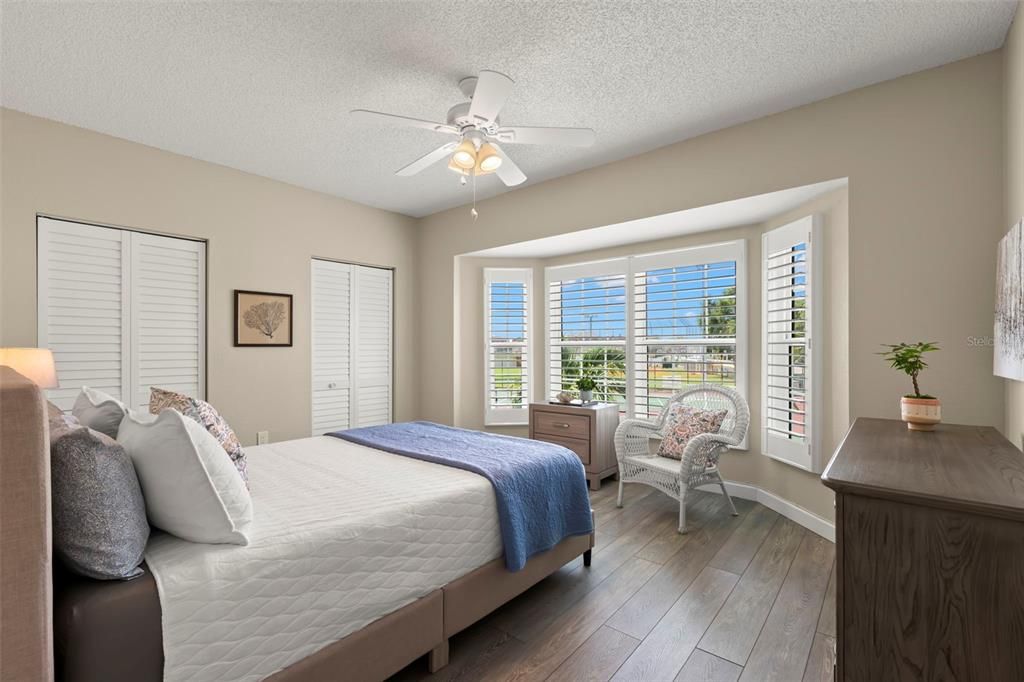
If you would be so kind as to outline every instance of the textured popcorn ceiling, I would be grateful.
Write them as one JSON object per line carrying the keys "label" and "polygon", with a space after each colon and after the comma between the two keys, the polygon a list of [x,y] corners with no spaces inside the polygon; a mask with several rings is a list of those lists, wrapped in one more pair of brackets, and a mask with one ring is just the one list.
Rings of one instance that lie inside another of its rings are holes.
{"label": "textured popcorn ceiling", "polygon": [[[1016,4],[1012,1],[948,2],[864,1],[648,2],[527,2],[462,0],[458,2],[267,3],[263,2],[155,3],[2,2],[0,40],[0,105],[414,216],[421,216],[470,201],[470,190],[440,164],[412,178],[397,178],[392,172],[450,138],[429,131],[393,129],[349,120],[349,109],[365,108],[442,121],[449,107],[461,100],[457,80],[485,68],[505,72],[518,81],[501,117],[506,124],[593,127],[599,140],[592,149],[507,147],[532,184],[859,87],[995,49],[1002,44]],[[509,191],[492,176],[478,181],[479,198]]]}

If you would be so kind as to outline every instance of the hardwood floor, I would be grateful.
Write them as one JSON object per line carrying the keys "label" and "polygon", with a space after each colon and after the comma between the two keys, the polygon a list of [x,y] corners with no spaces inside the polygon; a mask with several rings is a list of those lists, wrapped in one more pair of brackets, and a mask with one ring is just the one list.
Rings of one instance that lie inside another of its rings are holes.
{"label": "hardwood floor", "polygon": [[616,483],[611,480],[591,496],[597,520],[597,541],[590,569],[577,559],[450,641],[450,665],[431,676],[423,658],[392,677],[393,682],[417,680],[530,680],[573,681],[642,680],[646,682],[763,682],[831,681],[835,631],[834,545],[757,503],[734,499],[739,516],[731,517],[721,496],[697,491],[688,502],[688,535],[676,533],[678,508],[673,500],[644,486],[628,486],[624,509],[615,508]]}

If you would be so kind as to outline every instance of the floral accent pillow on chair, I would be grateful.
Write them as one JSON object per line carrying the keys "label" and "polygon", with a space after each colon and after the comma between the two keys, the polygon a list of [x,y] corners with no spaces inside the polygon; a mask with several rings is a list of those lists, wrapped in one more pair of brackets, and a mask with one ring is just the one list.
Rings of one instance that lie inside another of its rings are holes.
{"label": "floral accent pillow on chair", "polygon": [[680,460],[687,445],[692,438],[698,435],[706,433],[717,433],[721,427],[729,410],[710,411],[678,404],[673,406],[668,418],[665,430],[657,455],[663,457]]}
{"label": "floral accent pillow on chair", "polygon": [[217,441],[228,455],[248,488],[248,476],[246,456],[235,433],[224,419],[213,406],[206,402],[177,392],[151,387],[149,410],[151,414],[158,414],[165,409],[173,409],[203,426]]}

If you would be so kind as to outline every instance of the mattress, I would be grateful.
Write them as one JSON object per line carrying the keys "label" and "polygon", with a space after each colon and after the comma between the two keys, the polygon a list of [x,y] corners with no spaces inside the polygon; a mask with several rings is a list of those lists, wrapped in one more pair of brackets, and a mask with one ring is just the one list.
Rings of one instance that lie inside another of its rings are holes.
{"label": "mattress", "polygon": [[415,460],[328,437],[318,437],[247,448],[254,515],[249,546],[195,544],[160,533],[151,540],[145,556],[158,587],[161,602],[165,680],[260,680],[503,554],[494,492],[486,479],[474,473]]}

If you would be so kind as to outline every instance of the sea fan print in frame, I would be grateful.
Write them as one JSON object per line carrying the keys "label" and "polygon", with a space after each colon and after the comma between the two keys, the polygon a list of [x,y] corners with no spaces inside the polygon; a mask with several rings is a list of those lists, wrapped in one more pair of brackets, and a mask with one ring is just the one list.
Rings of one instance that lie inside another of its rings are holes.
{"label": "sea fan print in frame", "polygon": [[997,285],[994,336],[994,375],[1024,382],[1024,218],[1013,226],[999,244],[997,264]]}
{"label": "sea fan print in frame", "polygon": [[235,290],[235,346],[292,346],[292,295],[240,290]]}

